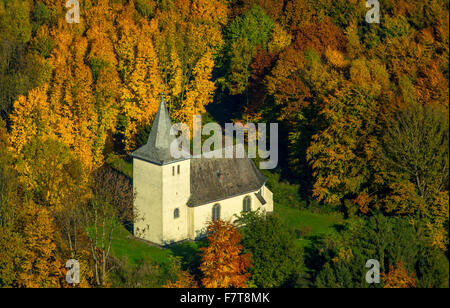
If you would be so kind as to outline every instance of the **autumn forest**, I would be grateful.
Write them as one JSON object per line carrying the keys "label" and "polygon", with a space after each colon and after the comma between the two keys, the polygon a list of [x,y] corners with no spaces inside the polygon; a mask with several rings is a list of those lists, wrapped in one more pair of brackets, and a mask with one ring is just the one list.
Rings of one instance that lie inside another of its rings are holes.
{"label": "autumn forest", "polygon": [[[366,0],[79,0],[80,23],[67,23],[65,0],[0,0],[0,287],[46,288],[51,287],[197,287],[332,288],[337,287],[436,288],[449,287],[449,0],[380,0],[380,23],[366,22]],[[210,222],[207,239],[162,249],[133,240],[127,229],[139,216],[133,210],[132,170],[129,154],[146,142],[163,92],[172,120],[190,125],[194,115],[202,115],[203,122],[279,123],[279,157],[277,169],[263,171],[274,197],[274,215],[264,216],[257,212],[243,213],[234,223],[219,220]],[[367,284],[365,261],[376,258],[380,262],[381,283]],[[71,258],[79,261],[79,283],[71,285],[66,281],[66,261]]]}

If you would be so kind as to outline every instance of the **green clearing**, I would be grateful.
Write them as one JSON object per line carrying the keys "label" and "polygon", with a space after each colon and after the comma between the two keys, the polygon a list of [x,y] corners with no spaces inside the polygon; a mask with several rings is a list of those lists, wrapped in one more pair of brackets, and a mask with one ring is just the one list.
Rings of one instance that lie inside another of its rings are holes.
{"label": "green clearing", "polygon": [[205,245],[205,241],[188,241],[175,244],[166,248],[161,247],[133,238],[130,233],[125,227],[121,226],[120,228],[116,229],[113,235],[111,246],[111,252],[113,256],[119,259],[126,260],[131,265],[137,265],[140,260],[150,260],[161,265],[167,262],[170,256],[176,256],[180,257],[185,268],[197,266],[200,264],[200,259],[199,254],[201,246]]}
{"label": "green clearing", "polygon": [[335,230],[334,226],[342,223],[344,220],[339,214],[328,214],[316,213],[310,210],[304,209],[299,209],[276,204],[274,205],[275,213],[290,227],[294,229],[301,227],[309,227],[311,231],[308,235],[297,240],[300,246],[304,247],[308,246],[311,242],[310,238],[312,237],[334,232]]}
{"label": "green clearing", "polygon": [[123,227],[119,227],[121,228],[116,229],[113,235],[111,246],[112,255],[117,258],[123,259],[127,259],[129,263],[133,265],[137,264],[139,260],[144,259],[149,259],[153,261],[157,262],[161,264],[165,262],[171,254],[170,250],[151,245],[133,238],[132,238],[130,233]]}

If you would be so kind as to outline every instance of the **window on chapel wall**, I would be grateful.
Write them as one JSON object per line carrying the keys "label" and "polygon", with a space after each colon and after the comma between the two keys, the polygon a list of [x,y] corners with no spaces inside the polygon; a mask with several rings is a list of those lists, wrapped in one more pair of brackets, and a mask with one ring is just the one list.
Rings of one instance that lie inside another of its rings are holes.
{"label": "window on chapel wall", "polygon": [[179,218],[179,208],[176,208],[174,211],[174,219]]}
{"label": "window on chapel wall", "polygon": [[215,204],[212,209],[212,219],[214,220],[216,220],[220,219],[220,204]]}
{"label": "window on chapel wall", "polygon": [[249,212],[251,209],[251,198],[249,196],[245,196],[247,197],[244,197],[243,202],[243,211],[245,212]]}

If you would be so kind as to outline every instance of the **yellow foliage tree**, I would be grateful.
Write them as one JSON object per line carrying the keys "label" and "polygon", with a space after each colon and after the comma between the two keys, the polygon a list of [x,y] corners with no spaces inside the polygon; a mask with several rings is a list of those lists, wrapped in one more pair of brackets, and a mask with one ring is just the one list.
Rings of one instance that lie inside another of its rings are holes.
{"label": "yellow foliage tree", "polygon": [[52,217],[47,209],[40,207],[30,201],[23,204],[23,217],[20,228],[22,229],[25,243],[25,256],[20,266],[21,270],[18,279],[18,285],[21,287],[33,288],[48,287],[61,287],[61,281],[65,276],[64,266],[56,253],[55,236]]}
{"label": "yellow foliage tree", "polygon": [[34,199],[45,205],[57,208],[64,206],[65,198],[78,188],[84,186],[84,178],[83,169],[80,162],[67,146],[58,141],[53,139],[35,137],[23,148],[22,155],[17,160],[16,168],[20,173],[22,181],[26,186],[34,195]]}
{"label": "yellow foliage tree", "polygon": [[[144,127],[149,124],[157,110],[160,98],[160,94],[163,88],[158,66],[158,60],[151,40],[140,39],[136,41],[136,51],[132,67],[127,69],[127,74],[125,80],[125,86],[122,91],[121,99],[124,112],[128,122],[124,130],[125,140],[125,150],[130,151],[134,150],[136,146],[135,139],[136,134]],[[147,22],[143,22],[140,27],[138,34],[137,32],[138,37],[145,37],[150,35],[150,27]]]}
{"label": "yellow foliage tree", "polygon": [[20,95],[14,104],[14,111],[10,116],[11,123],[10,144],[14,153],[18,154],[30,139],[37,134],[49,136],[52,130],[51,128],[54,123],[54,119],[52,116],[47,95],[47,86],[45,85],[40,88],[35,89],[30,91],[27,97]]}
{"label": "yellow foliage tree", "polygon": [[290,45],[292,40],[292,36],[287,32],[277,23],[276,22],[274,28],[271,39],[268,43],[268,49],[270,53],[278,53],[286,47]]}
{"label": "yellow foliage tree", "polygon": [[192,131],[193,115],[199,115],[205,112],[205,108],[204,107],[212,101],[212,96],[215,89],[215,85],[213,81],[211,81],[212,70],[214,66],[214,62],[210,53],[206,53],[197,63],[193,71],[193,79],[187,88],[185,98],[181,104],[181,108],[174,113],[175,117],[182,122],[188,124]]}

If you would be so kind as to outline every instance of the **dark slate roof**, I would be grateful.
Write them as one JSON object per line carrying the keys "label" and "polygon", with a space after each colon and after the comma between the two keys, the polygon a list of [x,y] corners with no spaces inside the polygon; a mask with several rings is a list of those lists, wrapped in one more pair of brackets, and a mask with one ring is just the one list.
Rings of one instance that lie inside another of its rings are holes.
{"label": "dark slate roof", "polygon": [[170,131],[172,124],[163,96],[162,98],[158,110],[155,117],[147,143],[132,153],[131,156],[150,162],[162,165],[182,160],[186,159],[184,158],[174,159],[170,152],[170,145],[175,140],[175,136],[170,134]]}
{"label": "dark slate roof", "polygon": [[247,158],[195,158],[191,160],[191,196],[188,202],[188,206],[193,207],[229,198],[235,196],[255,191],[261,188],[264,184],[266,179],[258,170],[251,159]]}

